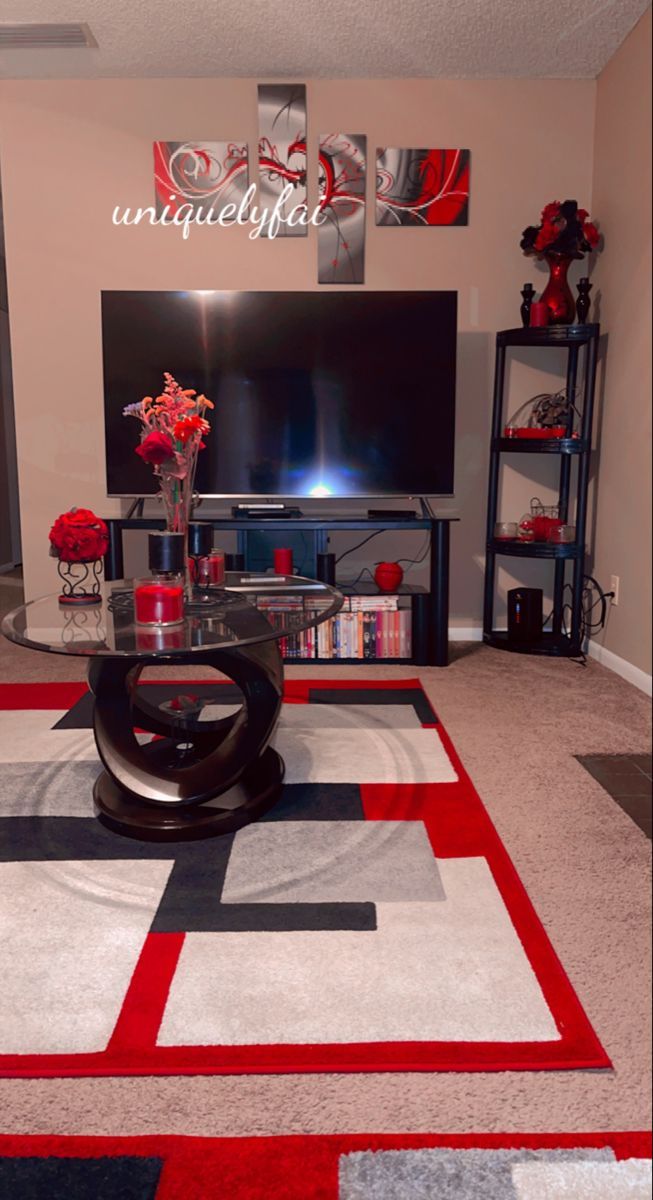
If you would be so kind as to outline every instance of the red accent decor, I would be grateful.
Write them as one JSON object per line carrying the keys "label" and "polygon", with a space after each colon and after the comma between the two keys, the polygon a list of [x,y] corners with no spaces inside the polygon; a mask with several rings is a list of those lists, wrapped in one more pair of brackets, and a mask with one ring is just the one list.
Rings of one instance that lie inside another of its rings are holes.
{"label": "red accent decor", "polygon": [[547,304],[541,301],[531,303],[530,316],[530,327],[540,327],[548,325],[549,321],[548,309]]}
{"label": "red accent decor", "polygon": [[214,552],[209,556],[208,563],[210,584],[218,586],[224,584],[225,576],[225,557],[223,553]]}
{"label": "red accent decor", "polygon": [[274,548],[273,554],[274,566],[274,573],[283,576],[293,574],[293,565],[292,548]]}
{"label": "red accent decor", "polygon": [[531,439],[560,439],[565,438],[567,434],[565,426],[551,427],[546,428],[542,427],[528,426],[522,427],[506,426],[504,429],[504,437],[510,438]]}
{"label": "red accent decor", "polygon": [[551,253],[544,255],[550,270],[550,277],[539,303],[544,304],[547,308],[549,324],[573,324],[575,316],[575,301],[567,280],[567,272],[575,256]]}
{"label": "red accent decor", "polygon": [[0,1154],[4,1157],[60,1157],[88,1159],[125,1156],[160,1158],[164,1161],[155,1200],[207,1200],[222,1197],[226,1200],[338,1200],[338,1173],[340,1157],[353,1152],[447,1148],[454,1150],[477,1149],[611,1149],[617,1160],[652,1157],[651,1134],[638,1132],[521,1133],[470,1133],[290,1135],[211,1138],[164,1135],[122,1137],[42,1135],[0,1135]]}
{"label": "red accent decor", "polygon": [[403,579],[403,570],[399,564],[395,562],[382,562],[377,565],[374,575],[375,582],[381,591],[388,593],[395,591],[400,585]]}
{"label": "red accent decor", "polygon": [[135,619],[138,624],[170,624],[183,621],[183,589],[180,585],[168,586],[159,582],[136,587],[134,594]]}
{"label": "red accent decor", "polygon": [[[0,1077],[53,1077],[411,1071],[475,1071],[605,1069],[613,1066],[596,1035],[532,905],[507,852],[442,724],[424,724],[440,740],[459,777],[455,783],[360,785],[366,820],[418,820],[424,823],[433,851],[439,857],[484,856],[560,1033],[558,1039],[546,1042],[407,1042],[315,1044],[158,1046],[156,1038],[184,938],[183,932],[147,935],[109,1044],[104,1051],[78,1054],[0,1055]],[[88,690],[81,684],[0,685],[0,708],[66,709]],[[300,680],[286,681],[284,702],[308,703],[311,689],[360,690],[361,680]],[[365,689],[400,691],[422,688],[418,678],[364,682]]]}

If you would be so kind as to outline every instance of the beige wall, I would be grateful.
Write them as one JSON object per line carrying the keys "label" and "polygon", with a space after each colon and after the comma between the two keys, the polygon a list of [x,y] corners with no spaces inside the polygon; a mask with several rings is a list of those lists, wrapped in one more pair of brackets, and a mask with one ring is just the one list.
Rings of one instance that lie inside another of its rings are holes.
{"label": "beige wall", "polygon": [[594,573],[607,583],[611,574],[621,577],[619,607],[611,609],[608,626],[597,639],[605,648],[647,673],[651,672],[651,212],[651,12],[650,8],[599,77],[597,93],[592,211],[599,217],[606,245],[599,257],[592,281],[599,296],[601,325],[608,335],[597,472],[596,531]]}
{"label": "beige wall", "polygon": [[[26,582],[30,596],[52,589],[55,565],[47,557],[47,532],[54,516],[76,502],[110,514],[120,507],[105,497],[99,293],[102,288],[316,289],[316,235],[284,241],[248,241],[246,229],[194,229],[187,243],[172,228],[113,228],[110,216],[115,205],[146,206],[153,198],[151,142],[155,139],[243,138],[256,145],[256,81],[196,80],[0,82],[0,129]],[[377,145],[470,147],[472,154],[472,189],[469,227],[448,229],[377,229],[368,206],[366,288],[456,289],[459,293],[459,358],[456,499],[462,520],[453,535],[452,616],[458,626],[480,623],[491,384],[495,330],[519,324],[520,288],[528,278],[541,287],[542,269],[521,255],[518,236],[547,200],[571,196],[590,207],[595,84],[589,81],[337,81],[316,81],[308,84],[310,175],[315,180],[315,144],[318,133],[331,130],[366,132],[371,153]],[[547,477],[540,473],[532,484],[532,460],[523,473],[512,471],[504,513],[519,518],[532,495],[546,492]],[[512,409],[540,387],[549,377],[517,362]],[[414,547],[378,542],[374,558],[410,554]]]}

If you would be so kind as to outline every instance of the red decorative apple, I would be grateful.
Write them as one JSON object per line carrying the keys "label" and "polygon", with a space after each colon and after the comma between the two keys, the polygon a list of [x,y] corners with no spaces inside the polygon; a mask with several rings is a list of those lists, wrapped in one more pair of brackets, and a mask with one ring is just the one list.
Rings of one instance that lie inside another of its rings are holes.
{"label": "red decorative apple", "polygon": [[395,591],[401,584],[403,577],[403,570],[398,562],[382,562],[377,564],[374,576],[375,582],[381,591],[389,593]]}

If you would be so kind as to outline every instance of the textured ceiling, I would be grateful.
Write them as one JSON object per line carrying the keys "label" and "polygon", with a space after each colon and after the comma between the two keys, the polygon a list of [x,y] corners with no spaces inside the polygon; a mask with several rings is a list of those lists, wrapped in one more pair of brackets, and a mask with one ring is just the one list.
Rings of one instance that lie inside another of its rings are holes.
{"label": "textured ceiling", "polygon": [[0,0],[0,22],[88,21],[99,49],[1,51],[0,78],[34,78],[198,76],[308,78],[442,77],[447,78],[534,77],[595,78],[648,6],[648,0],[478,0],[315,0],[85,0]]}

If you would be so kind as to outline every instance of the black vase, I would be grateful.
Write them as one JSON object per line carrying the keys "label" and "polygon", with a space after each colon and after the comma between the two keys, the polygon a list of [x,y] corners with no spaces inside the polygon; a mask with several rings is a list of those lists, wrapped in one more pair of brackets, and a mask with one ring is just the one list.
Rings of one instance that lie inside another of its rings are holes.
{"label": "black vase", "polygon": [[587,277],[582,277],[577,285],[578,296],[576,304],[576,308],[578,323],[582,325],[586,324],[591,301],[589,294],[593,286]]}
{"label": "black vase", "polygon": [[522,323],[523,327],[528,328],[530,323],[530,315],[531,305],[535,294],[535,290],[531,283],[526,283],[521,292],[523,300],[520,309]]}

